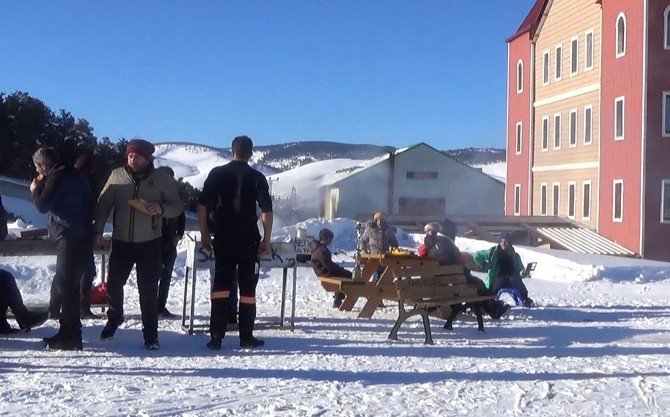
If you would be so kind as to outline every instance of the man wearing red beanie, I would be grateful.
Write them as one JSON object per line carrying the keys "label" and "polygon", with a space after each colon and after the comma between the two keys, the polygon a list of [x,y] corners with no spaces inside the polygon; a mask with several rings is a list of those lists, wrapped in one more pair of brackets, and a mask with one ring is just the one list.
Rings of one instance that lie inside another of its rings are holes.
{"label": "man wearing red beanie", "polygon": [[112,248],[109,260],[109,277],[107,285],[109,299],[108,320],[101,334],[102,339],[112,338],[123,319],[123,288],[134,264],[136,268],[145,347],[151,350],[159,348],[157,329],[158,321],[157,302],[158,284],[161,271],[161,259],[162,217],[171,218],[176,217],[183,211],[183,204],[178,194],[176,182],[172,176],[165,171],[154,169],[153,160],[154,145],[142,139],[132,139],[128,144],[126,150],[126,165],[112,171],[100,194],[94,214],[96,241],[98,245],[107,220],[113,208],[113,218]]}

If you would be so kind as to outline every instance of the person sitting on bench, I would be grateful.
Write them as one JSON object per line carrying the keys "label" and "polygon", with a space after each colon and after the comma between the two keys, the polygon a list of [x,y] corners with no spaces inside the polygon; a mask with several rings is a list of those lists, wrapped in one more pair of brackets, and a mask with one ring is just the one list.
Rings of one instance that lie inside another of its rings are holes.
{"label": "person sitting on bench", "polygon": [[[314,241],[312,250],[311,259],[313,270],[317,276],[324,276],[352,278],[352,273],[339,265],[332,261],[332,256],[328,246],[333,242],[334,234],[331,230],[324,228],[319,231],[319,241]],[[345,297],[344,293],[337,291],[334,295],[333,308],[339,308]]]}
{"label": "person sitting on bench", "polygon": [[47,311],[41,312],[31,311],[24,305],[22,297],[15,280],[14,276],[6,270],[0,269],[0,334],[4,335],[13,333],[19,331],[11,327],[7,320],[7,309],[10,307],[21,330],[27,331],[44,323],[48,317]]}
{"label": "person sitting on bench", "polygon": [[529,308],[533,306],[534,302],[528,295],[528,291],[522,280],[522,272],[525,268],[518,253],[514,250],[511,233],[507,232],[501,234],[499,244],[489,249],[476,252],[473,257],[475,263],[484,270],[488,267],[486,287],[490,289],[493,294],[497,294],[500,289],[505,288],[512,288],[517,290],[523,302],[523,306]]}
{"label": "person sitting on bench", "polygon": [[[476,287],[478,295],[494,295],[486,287],[482,280],[472,275],[471,271],[466,265],[462,254],[454,242],[453,237],[446,235],[440,234],[441,226],[438,222],[432,222],[424,225],[424,242],[417,250],[418,255],[422,257],[430,257],[437,260],[440,265],[459,265],[463,266],[465,278],[467,283]],[[490,300],[482,303],[482,308],[492,319],[498,319],[510,309],[510,306],[498,300]]]}

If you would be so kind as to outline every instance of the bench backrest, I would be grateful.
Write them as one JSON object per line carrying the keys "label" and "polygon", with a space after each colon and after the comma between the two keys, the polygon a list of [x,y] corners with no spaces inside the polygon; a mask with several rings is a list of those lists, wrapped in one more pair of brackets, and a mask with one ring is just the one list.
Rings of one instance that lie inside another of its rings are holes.
{"label": "bench backrest", "polygon": [[432,299],[445,299],[469,297],[476,295],[476,287],[467,284],[463,267],[459,265],[449,265],[430,268],[416,268],[408,272],[407,276],[401,276],[395,283],[399,299],[419,299],[423,300]]}

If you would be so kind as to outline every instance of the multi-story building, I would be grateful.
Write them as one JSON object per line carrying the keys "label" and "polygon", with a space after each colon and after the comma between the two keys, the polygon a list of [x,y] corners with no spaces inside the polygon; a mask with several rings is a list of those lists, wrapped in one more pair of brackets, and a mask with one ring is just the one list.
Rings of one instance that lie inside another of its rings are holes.
{"label": "multi-story building", "polygon": [[557,215],[574,219],[646,258],[670,261],[670,0],[537,0],[519,29],[508,40],[508,92],[506,215]]}

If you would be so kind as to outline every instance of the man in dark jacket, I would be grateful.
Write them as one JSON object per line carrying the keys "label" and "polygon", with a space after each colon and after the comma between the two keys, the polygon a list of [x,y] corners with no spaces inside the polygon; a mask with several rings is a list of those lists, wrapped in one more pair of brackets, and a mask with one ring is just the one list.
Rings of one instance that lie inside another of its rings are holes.
{"label": "man in dark jacket", "polygon": [[[158,316],[164,318],[173,318],[177,316],[166,309],[166,305],[171,281],[172,274],[177,254],[176,246],[183,236],[185,228],[185,214],[183,210],[177,218],[169,218],[163,217],[162,234],[162,244],[161,255],[162,271],[159,283],[158,294]],[[158,169],[164,169],[168,174],[174,178],[174,172],[172,168],[165,166]]]}
{"label": "man in dark jacket", "polygon": [[[332,242],[334,235],[331,230],[325,228],[320,230],[319,235],[319,241],[315,241],[312,251],[311,258],[312,266],[316,276],[352,278],[352,273],[339,265],[332,261],[332,256],[328,247]],[[333,308],[339,308],[344,300],[344,295],[341,291],[334,294]]]}
{"label": "man in dark jacket", "polygon": [[[263,346],[265,342],[252,336],[256,314],[256,299],[255,295],[259,271],[258,255],[269,251],[273,219],[272,204],[267,181],[263,174],[247,165],[253,151],[253,142],[248,136],[240,136],[233,139],[231,148],[233,160],[225,165],[212,169],[205,182],[199,197],[197,207],[202,246],[206,249],[213,248],[215,255],[215,273],[211,295],[210,341],[206,346],[212,350],[220,350],[227,325],[229,300],[236,267],[238,271],[239,293],[239,327],[240,347],[251,348]],[[261,211],[261,218],[263,226],[263,237],[260,236],[257,224],[257,206]],[[210,208],[213,208],[212,214],[214,241],[211,237],[208,222]]]}
{"label": "man in dark jacket", "polygon": [[70,166],[64,165],[58,166],[58,156],[53,148],[39,148],[32,157],[39,176],[30,183],[30,189],[35,205],[40,212],[48,214],[48,225],[50,238],[55,241],[57,261],[54,281],[58,298],[62,304],[62,312],[60,318],[60,329],[56,335],[44,339],[49,349],[68,350],[82,350],[79,292],[80,281],[84,268],[84,261],[89,257],[92,250],[91,193],[89,182],[85,175]]}
{"label": "man in dark jacket", "polygon": [[96,246],[101,240],[106,221],[113,209],[114,226],[109,264],[109,278],[107,284],[109,307],[107,314],[108,321],[101,333],[101,339],[112,338],[123,320],[124,287],[134,264],[137,272],[137,281],[142,319],[144,344],[147,349],[154,350],[160,347],[158,339],[158,283],[161,272],[162,217],[176,218],[183,209],[183,204],[178,192],[176,182],[168,173],[154,168],[153,161],[154,145],[147,141],[136,138],[128,142],[126,150],[126,164],[112,171],[99,196],[94,215],[95,220]]}

